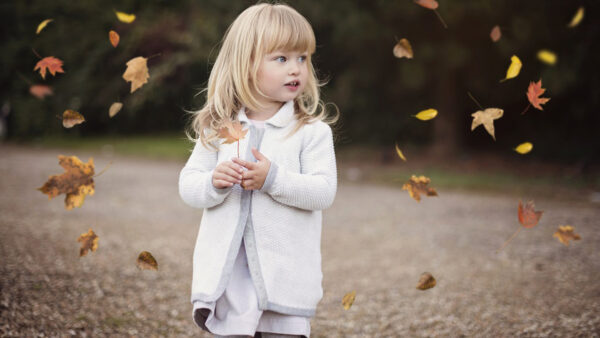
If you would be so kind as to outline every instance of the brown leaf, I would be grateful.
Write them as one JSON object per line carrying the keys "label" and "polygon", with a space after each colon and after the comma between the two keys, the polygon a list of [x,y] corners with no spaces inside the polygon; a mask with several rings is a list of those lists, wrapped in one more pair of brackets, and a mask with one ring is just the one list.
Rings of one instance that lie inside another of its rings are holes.
{"label": "brown leaf", "polygon": [[493,42],[497,42],[501,37],[501,31],[499,26],[497,25],[495,26],[494,26],[490,33],[490,37]]}
{"label": "brown leaf", "polygon": [[81,114],[73,110],[68,109],[63,112],[63,126],[66,128],[70,128],[74,126],[75,125],[83,123],[86,119]]}
{"label": "brown leaf", "polygon": [[138,267],[142,270],[153,270],[157,271],[158,270],[158,266],[157,262],[150,252],[146,251],[142,251],[139,255],[136,262]]}
{"label": "brown leaf", "polygon": [[119,102],[115,102],[110,106],[109,111],[109,117],[111,118],[117,114],[121,109],[123,105],[123,104]]}
{"label": "brown leaf", "polygon": [[42,187],[38,188],[42,193],[47,194],[50,199],[60,194],[65,193],[65,209],[70,210],[76,207],[81,207],[84,201],[86,195],[94,195],[94,183],[93,179],[94,171],[94,167],[93,158],[90,158],[86,164],[82,163],[76,156],[67,157],[59,154],[59,164],[65,169],[65,173],[58,175],[52,175]]}
{"label": "brown leaf", "polygon": [[439,5],[437,1],[433,0],[414,0],[415,3],[423,7],[434,10],[438,8]]}
{"label": "brown leaf", "polygon": [[85,256],[88,252],[90,250],[95,252],[98,247],[98,242],[99,238],[98,237],[91,228],[90,228],[87,233],[82,233],[76,241],[81,242],[80,254],[80,258],[81,256]]}
{"label": "brown leaf", "polygon": [[240,121],[232,121],[229,119],[225,119],[223,123],[223,127],[219,129],[219,138],[225,139],[223,143],[230,144],[243,139],[248,131],[248,129],[243,130]]}
{"label": "brown leaf", "polygon": [[109,32],[109,40],[112,46],[115,47],[119,44],[120,38],[119,34],[113,30],[112,30],[110,31]]}
{"label": "brown leaf", "polygon": [[345,294],[342,300],[342,304],[345,310],[347,310],[352,306],[355,299],[356,293],[356,291],[352,291]]}
{"label": "brown leaf", "polygon": [[503,115],[503,110],[499,108],[488,108],[482,111],[480,110],[472,114],[473,119],[472,123],[471,130],[474,130],[479,125],[483,124],[486,130],[493,138],[495,141],[495,131],[493,121],[502,117]]}
{"label": "brown leaf", "polygon": [[530,82],[527,93],[527,97],[532,106],[539,110],[543,110],[540,104],[544,104],[550,100],[550,98],[541,98],[540,96],[544,93],[546,89],[542,88],[541,78],[537,83]]}
{"label": "brown leaf", "polygon": [[148,82],[149,75],[147,65],[147,58],[141,56],[132,59],[127,62],[127,68],[122,77],[126,81],[131,83],[131,88],[130,93],[132,93],[143,85]]}
{"label": "brown leaf", "polygon": [[573,227],[569,225],[564,225],[566,226],[559,226],[559,228],[553,235],[553,237],[555,237],[562,243],[568,246],[569,244],[569,240],[579,240],[581,239],[580,235],[574,233],[574,227]]}
{"label": "brown leaf", "polygon": [[436,285],[436,281],[434,277],[429,273],[428,272],[424,272],[421,276],[416,288],[420,290],[426,290],[432,288]]}
{"label": "brown leaf", "polygon": [[402,188],[404,190],[408,190],[410,196],[418,202],[420,201],[420,194],[425,194],[428,196],[438,196],[437,192],[433,188],[426,186],[430,183],[430,179],[424,176],[418,176],[412,175],[409,181],[404,184]]}
{"label": "brown leaf", "polygon": [[39,85],[34,85],[30,86],[30,93],[34,96],[40,99],[44,99],[45,96],[52,95],[53,93],[52,88],[46,85],[41,85],[37,84]]}
{"label": "brown leaf", "polygon": [[52,56],[44,58],[37,62],[33,70],[35,71],[39,68],[40,74],[44,80],[47,70],[54,76],[57,72],[64,73],[64,70],[62,69],[63,61],[59,59]]}
{"label": "brown leaf", "polygon": [[405,57],[409,59],[413,59],[413,50],[410,43],[406,38],[403,38],[397,42],[393,49],[393,54],[396,58],[400,58]]}
{"label": "brown leaf", "polygon": [[534,211],[534,201],[528,201],[524,208],[520,200],[518,208],[518,218],[520,223],[526,228],[531,228],[537,225],[544,211]]}

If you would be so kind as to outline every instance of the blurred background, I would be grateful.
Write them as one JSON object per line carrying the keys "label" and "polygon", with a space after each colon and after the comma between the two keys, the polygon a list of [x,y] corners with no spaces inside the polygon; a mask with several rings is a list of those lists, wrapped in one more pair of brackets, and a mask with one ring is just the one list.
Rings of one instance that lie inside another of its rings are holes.
{"label": "blurred background", "polygon": [[[313,60],[320,78],[328,81],[322,92],[324,101],[337,104],[342,116],[335,128],[337,152],[346,163],[386,165],[401,164],[393,146],[397,143],[409,160],[401,170],[422,169],[435,176],[432,168],[487,173],[499,170],[519,176],[525,172],[536,180],[542,173],[574,179],[565,183],[598,186],[597,172],[600,155],[600,141],[596,135],[600,126],[600,72],[596,60],[600,30],[597,1],[496,1],[442,2],[437,11],[449,28],[444,27],[435,12],[408,1],[288,1],[311,22],[317,38],[317,49]],[[2,69],[0,73],[2,140],[39,146],[85,147],[160,156],[187,159],[190,145],[182,134],[187,122],[185,111],[199,109],[206,98],[198,94],[205,86],[223,34],[235,17],[255,1],[180,0],[176,1],[94,1],[78,2],[60,0],[52,1],[10,1],[1,3]],[[130,95],[130,84],[121,78],[128,60],[138,56],[148,57],[149,82]],[[496,107],[504,109],[504,117],[495,121],[496,141],[481,126],[471,132],[471,114],[480,109],[467,93],[471,93],[483,108]],[[528,105],[526,93],[529,82],[541,79],[546,92],[543,96],[551,98],[542,111],[530,107],[525,114],[520,114]],[[65,72],[44,79],[33,68],[39,59],[35,54],[63,59]],[[63,128],[59,116],[68,108],[84,114],[86,122],[69,129]],[[411,41],[414,59],[393,57],[392,48],[402,37]],[[524,65],[518,77],[502,82],[513,54],[520,58]],[[28,91],[33,84],[50,85],[54,94],[39,100]],[[552,50],[558,57],[554,65],[544,64],[536,56],[540,49]],[[421,121],[412,116],[427,108],[436,108],[440,114],[431,121]],[[567,27],[580,5],[585,7],[585,16],[577,27]],[[515,153],[514,148],[526,140],[535,146],[526,156]],[[118,21],[114,11],[136,14],[136,20],[129,24]],[[115,100],[125,104],[119,114],[109,119],[108,109]],[[114,49],[108,39],[108,31],[115,30],[122,39]],[[490,30],[497,24],[503,33],[498,42],[491,41]],[[46,18],[55,19],[37,36],[35,32],[37,25]],[[365,169],[350,172],[350,177],[364,176]]]}

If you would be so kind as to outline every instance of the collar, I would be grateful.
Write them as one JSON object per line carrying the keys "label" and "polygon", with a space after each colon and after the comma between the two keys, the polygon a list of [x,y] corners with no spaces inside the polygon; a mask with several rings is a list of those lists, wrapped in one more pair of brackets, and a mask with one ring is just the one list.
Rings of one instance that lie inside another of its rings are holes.
{"label": "collar", "polygon": [[[271,118],[265,120],[265,124],[270,124],[277,127],[285,127],[290,123],[293,118],[294,112],[294,101],[290,100],[285,103]],[[251,124],[245,112],[245,107],[242,107],[238,113],[238,119],[241,123],[244,122],[247,124]]]}

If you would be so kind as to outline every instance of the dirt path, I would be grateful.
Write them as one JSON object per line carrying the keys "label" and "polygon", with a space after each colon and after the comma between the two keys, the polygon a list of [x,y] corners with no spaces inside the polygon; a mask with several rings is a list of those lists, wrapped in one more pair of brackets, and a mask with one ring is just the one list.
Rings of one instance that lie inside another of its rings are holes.
{"label": "dirt path", "polygon": [[[542,196],[499,196],[440,191],[438,198],[426,198],[418,204],[400,189],[340,181],[335,204],[324,212],[323,252],[324,296],[312,321],[312,337],[405,337],[510,336],[543,337],[548,336],[597,337],[600,330],[600,205],[584,202],[546,199]],[[193,325],[189,300],[192,254],[202,211],[189,208],[180,200],[177,189],[178,174],[184,163],[115,157],[99,153],[51,151],[0,145],[0,337],[87,336],[178,336],[211,337]],[[51,200],[37,190],[50,175],[62,173],[56,157],[60,154],[77,156],[85,162],[93,155],[97,173],[113,158],[114,163],[96,182],[96,194],[87,198],[82,208],[68,211],[63,208],[64,194]],[[519,198],[535,199],[537,208],[545,211],[539,226],[522,231],[504,251],[497,255],[493,252],[518,228],[516,209]],[[91,227],[100,236],[99,250],[79,259],[77,237]],[[559,225],[572,224],[583,239],[566,247],[551,236]],[[159,272],[139,271],[135,265],[136,256],[143,250],[150,251],[159,263]],[[414,287],[424,271],[432,273],[438,282],[435,288],[422,292]],[[346,312],[341,305],[341,298],[352,289],[358,291],[354,305]]]}

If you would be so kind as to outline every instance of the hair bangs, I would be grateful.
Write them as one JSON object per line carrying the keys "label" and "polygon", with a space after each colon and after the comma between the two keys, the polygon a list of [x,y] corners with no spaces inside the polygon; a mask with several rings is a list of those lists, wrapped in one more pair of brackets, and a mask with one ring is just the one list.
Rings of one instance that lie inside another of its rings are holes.
{"label": "hair bangs", "polygon": [[310,54],[314,54],[316,45],[314,33],[310,25],[305,18],[295,12],[289,11],[287,7],[280,6],[279,10],[271,10],[268,16],[269,25],[267,24],[268,29],[264,30],[264,42],[263,49],[267,54],[278,50],[287,51],[292,51],[307,52]]}

